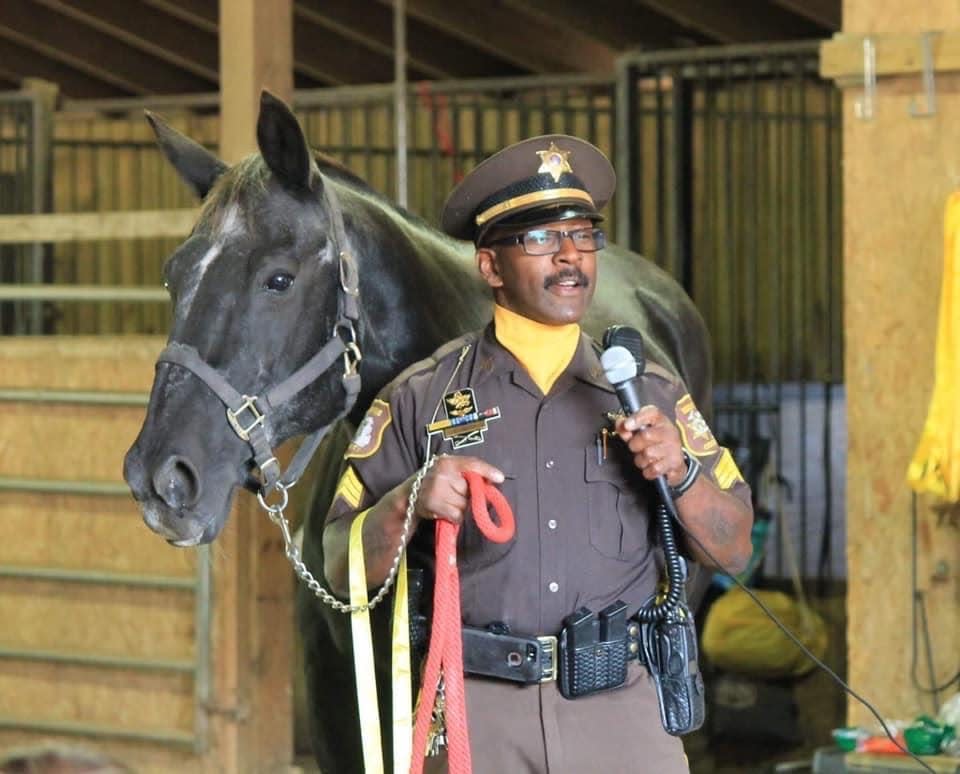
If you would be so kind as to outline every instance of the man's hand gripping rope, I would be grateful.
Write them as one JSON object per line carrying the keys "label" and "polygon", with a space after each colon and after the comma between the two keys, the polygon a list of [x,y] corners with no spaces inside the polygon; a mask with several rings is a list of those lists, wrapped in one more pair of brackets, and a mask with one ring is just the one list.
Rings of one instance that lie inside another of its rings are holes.
{"label": "man's hand gripping rope", "polygon": [[[444,696],[443,712],[448,750],[448,763],[450,774],[469,774],[472,766],[467,728],[463,667],[459,577],[457,567],[456,546],[460,523],[445,519],[436,519],[436,571],[432,631],[414,730],[411,774],[421,774],[428,743],[439,685],[442,673]],[[472,515],[481,533],[490,540],[501,544],[513,538],[515,522],[511,508],[502,494],[479,473],[473,470],[462,469],[460,473],[467,483]],[[491,504],[499,517],[499,525],[492,520],[489,511]]]}

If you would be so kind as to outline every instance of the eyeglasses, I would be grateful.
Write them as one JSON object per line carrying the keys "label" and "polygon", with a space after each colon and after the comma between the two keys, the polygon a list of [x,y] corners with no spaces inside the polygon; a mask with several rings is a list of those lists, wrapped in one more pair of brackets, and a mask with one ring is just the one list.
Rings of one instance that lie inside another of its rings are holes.
{"label": "eyeglasses", "polygon": [[519,244],[523,246],[525,252],[530,255],[553,255],[560,251],[564,239],[569,237],[572,241],[575,248],[581,252],[595,252],[604,248],[606,243],[605,232],[598,228],[582,228],[569,231],[544,229],[531,230],[524,233],[492,241],[490,244]]}

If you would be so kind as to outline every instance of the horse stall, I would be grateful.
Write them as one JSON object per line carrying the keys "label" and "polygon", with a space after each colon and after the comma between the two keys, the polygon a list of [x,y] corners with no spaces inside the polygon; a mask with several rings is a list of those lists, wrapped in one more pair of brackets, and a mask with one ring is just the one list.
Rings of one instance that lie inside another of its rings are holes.
{"label": "horse stall", "polygon": [[120,475],[118,462],[138,430],[151,363],[158,349],[157,340],[67,339],[9,338],[1,342],[0,474],[5,492],[0,513],[6,539],[0,549],[0,618],[5,622],[0,649],[0,692],[5,698],[0,725],[0,748],[25,741],[24,732],[103,739],[103,750],[140,770],[171,770],[209,747],[203,704],[209,702],[211,601],[209,551],[183,552],[162,549],[143,530]]}
{"label": "horse stall", "polygon": [[[190,228],[196,213],[190,192],[161,159],[137,100],[76,103],[50,118],[50,200],[3,212],[54,212],[44,224],[45,245],[35,243],[38,221],[0,215],[0,245],[14,271],[2,281],[28,286],[0,297],[4,333],[33,335],[0,337],[0,475],[5,496],[0,523],[9,539],[0,553],[0,627],[0,696],[18,698],[0,705],[0,750],[52,740],[94,748],[140,771],[272,771],[293,758],[293,729],[303,727],[291,701],[294,656],[293,581],[276,530],[248,493],[239,494],[225,532],[207,549],[172,549],[145,527],[121,477],[122,457],[136,435],[170,315],[160,283],[162,262]],[[608,213],[608,229],[624,245],[643,252],[683,281],[707,319],[718,358],[716,405],[718,426],[745,447],[761,436],[773,450],[758,473],[789,480],[795,492],[768,548],[764,571],[777,580],[786,577],[783,541],[799,543],[801,576],[844,583],[842,485],[830,477],[835,461],[825,453],[807,468],[808,437],[842,452],[842,381],[837,296],[839,195],[831,185],[839,160],[836,95],[815,79],[815,46],[626,59],[617,75],[493,79],[481,82],[420,84],[410,92],[409,208],[433,223],[446,194],[466,169],[509,142],[540,132],[568,132],[586,138],[617,159],[621,188]],[[294,107],[313,147],[343,162],[377,190],[393,196],[396,180],[393,95],[388,86],[298,92]],[[213,150],[218,142],[217,95],[151,106],[179,129]],[[819,730],[837,717],[840,699],[808,720]],[[758,276],[777,275],[777,296],[760,298]],[[292,515],[308,508],[309,483],[294,490]],[[756,312],[747,319],[739,307],[754,300]],[[4,246],[4,227],[20,236]],[[842,648],[842,620],[833,633]],[[12,164],[0,154],[0,173]]]}
{"label": "horse stall", "polygon": [[[185,550],[170,547],[146,529],[122,476],[123,457],[142,423],[156,358],[168,323],[167,298],[158,281],[163,256],[191,227],[195,217],[188,194],[171,184],[169,200],[152,188],[150,170],[135,166],[136,146],[120,141],[109,156],[82,134],[47,115],[51,145],[38,142],[46,114],[35,95],[19,94],[0,104],[0,180],[4,215],[0,216],[0,331],[0,509],[0,527],[5,535],[0,558],[0,759],[70,759],[78,751],[103,756],[136,772],[274,771],[292,758],[291,662],[293,637],[290,577],[266,577],[256,555],[270,555],[277,542],[257,531],[256,499],[241,497],[217,546]],[[46,196],[31,195],[47,185],[35,169],[39,159],[46,170],[56,167]]]}
{"label": "horse stall", "polygon": [[[253,651],[257,603],[251,573],[252,519],[263,518],[249,497],[240,499],[231,516],[231,524],[216,546],[185,550],[167,546],[145,528],[120,474],[123,456],[139,430],[161,337],[24,337],[0,339],[0,488],[4,493],[0,515],[5,540],[0,548],[0,675],[0,751],[50,744],[95,750],[139,773],[245,771],[243,761],[262,760],[253,770],[271,770],[272,762],[289,759],[289,669],[283,630],[270,632],[269,647]],[[279,727],[280,749],[265,749]]]}

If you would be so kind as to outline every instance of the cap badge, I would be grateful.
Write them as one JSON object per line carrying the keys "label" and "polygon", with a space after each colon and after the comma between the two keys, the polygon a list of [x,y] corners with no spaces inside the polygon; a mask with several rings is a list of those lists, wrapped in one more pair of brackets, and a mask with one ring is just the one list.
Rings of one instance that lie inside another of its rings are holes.
{"label": "cap badge", "polygon": [[540,157],[541,165],[536,172],[550,174],[554,181],[557,183],[564,172],[572,173],[572,169],[568,161],[571,151],[566,151],[559,149],[552,140],[548,149],[535,152]]}

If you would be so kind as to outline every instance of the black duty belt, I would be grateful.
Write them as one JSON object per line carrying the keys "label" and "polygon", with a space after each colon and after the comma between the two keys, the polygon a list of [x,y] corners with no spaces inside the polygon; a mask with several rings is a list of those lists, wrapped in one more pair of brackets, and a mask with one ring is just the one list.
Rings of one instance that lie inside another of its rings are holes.
{"label": "black duty belt", "polygon": [[463,627],[463,649],[464,671],[469,674],[498,678],[528,684],[549,682],[556,679],[558,668],[558,638],[554,636],[522,636],[503,632],[496,627],[486,629]]}
{"label": "black duty belt", "polygon": [[[640,651],[639,635],[641,626],[635,621],[622,619],[624,625],[615,627],[615,631],[594,627],[590,632],[592,638],[585,638],[574,616],[569,616],[560,635],[528,636],[512,634],[504,624],[497,623],[485,628],[463,627],[463,649],[464,669],[467,674],[497,678],[525,684],[543,683],[559,680],[562,692],[570,698],[619,685],[625,680],[628,661],[637,659]],[[617,609],[618,619],[623,609]]]}

